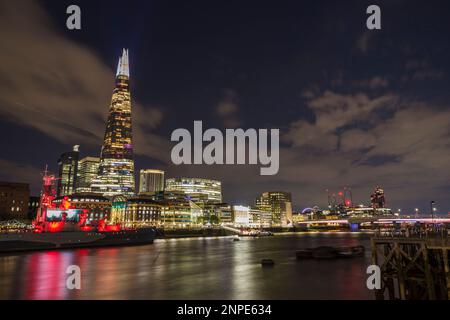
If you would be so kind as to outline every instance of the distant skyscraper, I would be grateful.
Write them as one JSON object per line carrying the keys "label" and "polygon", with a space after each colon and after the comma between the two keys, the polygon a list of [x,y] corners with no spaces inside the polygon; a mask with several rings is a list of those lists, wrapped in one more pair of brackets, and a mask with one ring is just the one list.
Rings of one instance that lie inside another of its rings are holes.
{"label": "distant skyscraper", "polygon": [[122,56],[119,61],[116,77],[116,84],[113,93],[101,155],[101,159],[97,178],[92,185],[92,191],[107,196],[123,195],[127,196],[131,196],[135,194],[134,162],[132,138],[132,115],[130,85],[129,59],[128,50],[124,49]]}
{"label": "distant skyscraper", "polygon": [[79,146],[74,146],[73,151],[64,153],[60,157],[58,161],[59,168],[59,172],[57,192],[58,196],[65,196],[70,195],[76,192],[76,184],[78,167],[79,151]]}
{"label": "distant skyscraper", "polygon": [[165,183],[164,178],[165,174],[164,171],[158,170],[141,170],[140,172],[139,189],[139,193],[151,193],[155,194],[155,193],[164,191],[164,185]]}
{"label": "distant skyscraper", "polygon": [[187,199],[197,203],[222,203],[222,193],[221,182],[213,180],[197,178],[180,178],[176,179],[167,179],[165,191],[169,193],[172,192],[185,192]]}
{"label": "distant skyscraper", "polygon": [[287,225],[292,223],[292,197],[290,193],[286,192],[280,192],[266,192],[261,195],[256,201],[256,208],[263,211],[272,210],[272,223],[276,225]]}
{"label": "distant skyscraper", "polygon": [[78,170],[76,188],[76,193],[86,193],[91,192],[91,186],[93,182],[96,178],[98,173],[100,162],[100,158],[96,157],[86,157],[78,161]]}
{"label": "distant skyscraper", "polygon": [[375,191],[374,192],[371,196],[371,203],[373,208],[376,209],[385,208],[385,195],[384,190],[380,187],[376,187]]}

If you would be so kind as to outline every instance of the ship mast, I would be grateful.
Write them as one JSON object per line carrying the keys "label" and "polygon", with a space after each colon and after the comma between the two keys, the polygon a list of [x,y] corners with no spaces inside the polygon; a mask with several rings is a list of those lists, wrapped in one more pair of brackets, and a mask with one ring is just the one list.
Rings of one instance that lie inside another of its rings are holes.
{"label": "ship mast", "polygon": [[39,224],[46,222],[46,213],[48,208],[54,207],[53,200],[55,199],[54,182],[57,180],[54,175],[49,174],[48,169],[47,165],[43,174],[43,183],[41,193],[40,201],[40,205],[37,212],[36,222]]}

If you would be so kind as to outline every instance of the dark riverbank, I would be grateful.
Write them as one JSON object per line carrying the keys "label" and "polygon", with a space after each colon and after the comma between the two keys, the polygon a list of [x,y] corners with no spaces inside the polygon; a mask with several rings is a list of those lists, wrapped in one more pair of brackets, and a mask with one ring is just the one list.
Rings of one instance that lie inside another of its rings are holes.
{"label": "dark riverbank", "polygon": [[[236,234],[228,230],[221,228],[206,228],[202,229],[158,229],[156,235],[156,239],[169,239],[188,238],[211,237],[218,237],[235,236]],[[263,229],[277,235],[281,235],[286,236],[293,235],[301,233],[343,233],[350,232],[347,228],[332,228],[334,229],[326,228],[311,229],[297,228],[271,228],[269,229]],[[369,234],[375,231],[371,230],[363,230],[360,232]]]}
{"label": "dark riverbank", "polygon": [[210,237],[222,237],[235,235],[233,233],[227,230],[220,228],[206,228],[204,229],[163,229],[158,229],[156,235],[156,239],[168,239],[187,238]]}

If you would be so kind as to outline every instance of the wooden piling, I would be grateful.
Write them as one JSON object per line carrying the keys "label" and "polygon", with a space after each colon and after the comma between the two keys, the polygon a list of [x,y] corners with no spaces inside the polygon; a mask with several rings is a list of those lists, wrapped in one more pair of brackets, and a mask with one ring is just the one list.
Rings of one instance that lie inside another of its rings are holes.
{"label": "wooden piling", "polygon": [[372,264],[380,266],[381,272],[381,289],[375,292],[376,300],[450,300],[450,291],[449,252],[450,248],[447,239],[405,238],[399,238],[377,236],[371,239],[372,249]]}

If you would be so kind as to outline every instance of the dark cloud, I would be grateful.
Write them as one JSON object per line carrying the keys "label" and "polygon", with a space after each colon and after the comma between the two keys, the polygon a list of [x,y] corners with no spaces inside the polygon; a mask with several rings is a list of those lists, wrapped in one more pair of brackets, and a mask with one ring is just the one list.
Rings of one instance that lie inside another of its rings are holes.
{"label": "dark cloud", "polygon": [[44,168],[37,168],[33,166],[25,164],[19,164],[8,160],[0,159],[0,169],[1,167],[0,176],[0,180],[5,181],[11,181],[24,183],[28,183],[32,185],[39,185],[41,182],[41,173]]}
{"label": "dark cloud", "polygon": [[[312,191],[330,187],[340,188],[344,185],[351,185],[367,196],[376,184],[381,184],[388,190],[391,203],[404,203],[413,197],[438,198],[445,203],[448,190],[444,189],[450,179],[450,171],[442,171],[450,161],[450,111],[445,108],[427,105],[420,102],[402,102],[397,96],[387,95],[371,99],[366,94],[350,95],[342,95],[331,92],[327,92],[307,103],[314,112],[316,117],[314,123],[301,120],[292,123],[290,131],[283,137],[290,143],[290,147],[282,151],[283,158],[281,174],[285,180],[297,181],[310,199],[310,204],[323,203],[323,196]],[[387,107],[393,110],[392,118],[379,119],[376,114],[377,109]],[[352,124],[371,121],[370,129],[355,128]],[[313,150],[320,150],[319,154]]]}
{"label": "dark cloud", "polygon": [[225,128],[238,128],[242,123],[238,117],[239,108],[238,103],[238,98],[236,93],[232,90],[226,90],[224,98],[219,103],[216,108],[216,112],[218,116],[222,121]]}
{"label": "dark cloud", "polygon": [[363,87],[367,87],[373,90],[380,88],[386,88],[390,85],[389,80],[384,77],[377,76],[370,79],[361,81],[356,83],[357,86]]}
{"label": "dark cloud", "polygon": [[[87,48],[66,39],[56,31],[45,12],[36,1],[24,0],[19,3],[8,1],[0,1],[0,37],[2,41],[2,50],[0,50],[0,61],[8,61],[0,64],[0,82],[4,84],[0,100],[0,112],[4,118],[23,126],[28,126],[44,133],[51,138],[69,144],[84,144],[101,146],[108,108],[114,83],[114,73],[96,54]],[[166,153],[160,151],[169,149],[166,140],[150,132],[162,121],[162,113],[156,108],[143,107],[135,99],[133,103],[134,115],[134,133],[138,152],[157,159],[167,160]]]}
{"label": "dark cloud", "polygon": [[409,81],[441,80],[445,76],[445,72],[439,69],[435,68],[429,60],[425,59],[409,59],[405,64],[405,69],[406,73],[403,77],[403,82]]}
{"label": "dark cloud", "polygon": [[308,101],[308,106],[314,113],[316,119],[314,123],[301,119],[296,121],[291,124],[289,132],[283,136],[284,141],[291,143],[295,147],[299,147],[306,146],[312,149],[331,151],[338,149],[339,135],[338,130],[350,126],[360,123],[373,121],[373,112],[380,108],[392,107],[396,96],[386,95],[372,99],[367,95],[362,93],[351,95],[344,95],[329,91],[326,91],[320,96]]}
{"label": "dark cloud", "polygon": [[371,40],[373,39],[374,33],[375,32],[367,31],[358,37],[358,38],[356,42],[356,48],[363,54],[367,54],[370,48]]}

